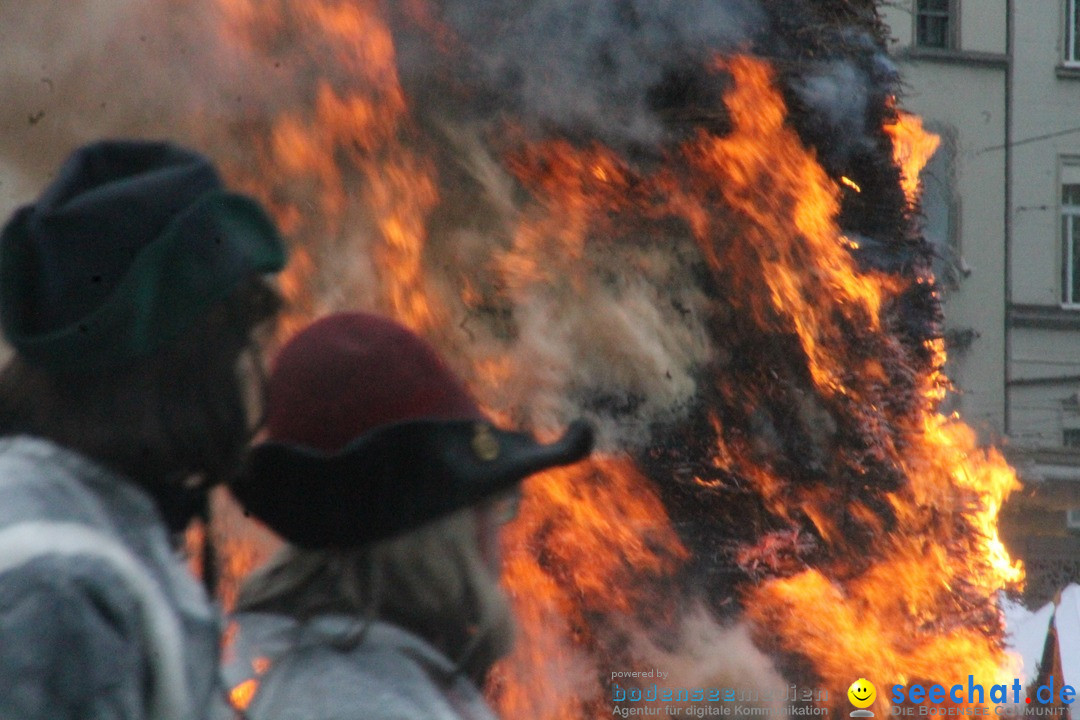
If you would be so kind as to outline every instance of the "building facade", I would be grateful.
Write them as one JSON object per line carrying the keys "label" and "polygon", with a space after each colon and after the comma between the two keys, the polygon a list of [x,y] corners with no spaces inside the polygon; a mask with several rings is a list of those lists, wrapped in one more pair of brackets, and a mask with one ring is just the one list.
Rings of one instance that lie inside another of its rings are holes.
{"label": "building facade", "polygon": [[923,116],[927,126],[942,136],[942,145],[925,172],[926,235],[938,247],[950,359],[948,371],[957,386],[952,403],[987,442],[1000,443],[1025,482],[1024,492],[1005,509],[1004,528],[1011,549],[1029,565],[1029,599],[1039,602],[1068,579],[1080,579],[1080,0],[901,0],[881,4],[891,31],[891,50],[906,80],[901,105]]}

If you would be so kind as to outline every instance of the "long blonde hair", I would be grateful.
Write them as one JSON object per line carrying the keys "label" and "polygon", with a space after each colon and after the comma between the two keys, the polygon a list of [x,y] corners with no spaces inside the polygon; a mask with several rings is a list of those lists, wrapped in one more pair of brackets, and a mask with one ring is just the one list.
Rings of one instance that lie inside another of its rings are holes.
{"label": "long blonde hair", "polygon": [[303,620],[323,613],[343,613],[390,622],[417,634],[443,652],[479,684],[492,664],[510,649],[514,626],[508,600],[481,554],[477,510],[469,508],[392,539],[356,550],[305,550],[289,545],[246,580],[239,592],[236,611],[277,612]]}

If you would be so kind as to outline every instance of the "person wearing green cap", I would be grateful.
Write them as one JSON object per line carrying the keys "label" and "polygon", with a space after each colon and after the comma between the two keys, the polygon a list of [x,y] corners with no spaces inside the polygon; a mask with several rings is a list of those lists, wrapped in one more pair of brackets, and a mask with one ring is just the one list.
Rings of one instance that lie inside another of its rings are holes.
{"label": "person wearing green cap", "polygon": [[280,300],[264,276],[282,270],[286,252],[273,222],[253,199],[226,190],[214,166],[203,155],[165,142],[101,141],[75,150],[37,201],[17,210],[0,232],[0,328],[15,354],[0,372],[0,718],[198,719],[206,717],[224,700],[218,670],[220,625],[218,613],[175,549],[174,539],[205,504],[207,489],[235,472],[252,432],[257,409],[240,368],[247,357],[258,354],[257,331],[276,315]]}

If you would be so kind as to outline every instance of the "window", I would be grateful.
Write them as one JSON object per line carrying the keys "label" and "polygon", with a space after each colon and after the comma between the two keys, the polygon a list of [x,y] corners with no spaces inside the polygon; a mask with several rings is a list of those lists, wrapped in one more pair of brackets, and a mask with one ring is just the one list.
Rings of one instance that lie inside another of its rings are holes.
{"label": "window", "polygon": [[[1063,431],[1063,439],[1062,446],[1070,448],[1080,448],[1080,429],[1076,428],[1065,428]],[[1074,512],[1080,513],[1080,509]]]}
{"label": "window", "polygon": [[941,290],[955,290],[970,271],[962,257],[956,214],[955,172],[956,132],[954,128],[928,120],[924,126],[941,137],[941,142],[937,150],[930,158],[920,174],[922,193],[920,201],[923,214],[923,233],[934,249],[933,269]]}
{"label": "window", "polygon": [[1061,284],[1062,290],[1062,305],[1080,310],[1080,162],[1061,165],[1061,176],[1062,273]]}
{"label": "window", "polygon": [[1066,0],[1065,33],[1065,53],[1064,62],[1068,65],[1080,65],[1080,0]]}
{"label": "window", "polygon": [[[956,46],[955,38],[956,32],[955,4],[957,0],[916,0],[916,11],[915,15],[916,29],[915,41],[917,46],[931,48],[950,49]],[[1070,4],[1079,0],[1068,0]]]}

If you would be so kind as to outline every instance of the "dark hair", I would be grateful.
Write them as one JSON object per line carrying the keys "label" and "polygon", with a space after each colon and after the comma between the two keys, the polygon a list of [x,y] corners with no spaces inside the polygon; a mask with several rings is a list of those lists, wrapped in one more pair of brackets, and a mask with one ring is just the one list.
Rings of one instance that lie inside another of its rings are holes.
{"label": "dark hair", "polygon": [[46,438],[131,478],[167,506],[169,494],[191,475],[203,475],[209,483],[222,481],[237,464],[250,434],[242,382],[236,367],[244,351],[256,351],[253,334],[258,326],[275,315],[282,304],[275,290],[259,277],[253,277],[193,324],[186,333],[149,356],[121,367],[93,373],[52,372],[31,364],[16,355],[0,373],[0,435],[28,434]]}

